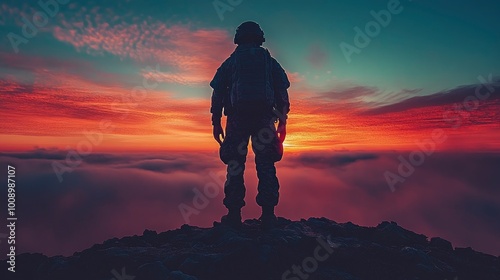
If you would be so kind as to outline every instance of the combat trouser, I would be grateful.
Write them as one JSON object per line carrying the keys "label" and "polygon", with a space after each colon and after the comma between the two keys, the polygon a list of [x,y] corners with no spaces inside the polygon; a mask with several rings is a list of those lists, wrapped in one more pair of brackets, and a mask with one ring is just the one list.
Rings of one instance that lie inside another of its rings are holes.
{"label": "combat trouser", "polygon": [[272,111],[259,114],[240,114],[236,112],[228,116],[226,127],[226,135],[219,152],[221,160],[227,165],[227,179],[224,186],[225,197],[223,203],[229,209],[239,209],[245,205],[244,199],[245,195],[244,174],[246,158],[248,151],[248,145],[250,137],[252,142],[252,149],[254,153],[258,179],[258,194],[256,198],[257,204],[261,206],[276,206],[279,198],[279,184],[276,174],[276,169],[274,163],[282,159],[283,153],[283,145],[280,141],[276,131],[275,122],[277,118]]}

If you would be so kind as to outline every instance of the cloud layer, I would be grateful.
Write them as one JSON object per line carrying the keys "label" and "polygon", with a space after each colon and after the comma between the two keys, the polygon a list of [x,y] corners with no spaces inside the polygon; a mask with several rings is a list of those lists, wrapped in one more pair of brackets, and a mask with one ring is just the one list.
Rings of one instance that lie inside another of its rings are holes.
{"label": "cloud layer", "polygon": [[[189,224],[207,227],[224,214],[225,209],[222,205],[223,191],[212,187],[222,185],[224,180],[224,167],[215,153],[121,154],[91,154],[71,172],[64,173],[61,184],[51,167],[53,162],[64,164],[67,152],[56,150],[37,150],[30,152],[0,154],[0,162],[16,166],[18,176],[17,191],[19,226],[18,230],[19,252],[42,252],[50,255],[61,254],[67,255],[112,237],[139,234],[146,228],[162,231],[179,227],[187,221],[179,210],[179,205],[183,204],[195,210],[189,217]],[[391,192],[384,177],[386,171],[398,173],[399,155],[409,158],[407,153],[371,152],[335,152],[325,153],[288,154],[277,166],[281,188],[280,203],[277,209],[278,215],[293,219],[324,216],[339,222],[351,221],[363,225],[373,226],[384,220],[393,220],[411,230],[432,236],[440,236],[449,240],[456,246],[471,246],[475,249],[496,255],[500,254],[497,237],[500,232],[500,178],[497,173],[500,163],[500,154],[462,153],[438,153],[431,155],[409,178],[395,186],[395,192]],[[244,218],[257,218],[261,211],[255,202],[257,184],[252,157],[248,161],[246,177],[247,193],[247,205],[243,210]],[[199,192],[208,196],[200,200]]]}

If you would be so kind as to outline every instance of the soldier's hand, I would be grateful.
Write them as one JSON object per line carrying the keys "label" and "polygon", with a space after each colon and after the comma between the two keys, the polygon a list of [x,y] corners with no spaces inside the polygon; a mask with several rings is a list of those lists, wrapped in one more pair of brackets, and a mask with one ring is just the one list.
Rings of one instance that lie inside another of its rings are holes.
{"label": "soldier's hand", "polygon": [[[222,145],[222,141],[224,139],[224,131],[221,124],[219,123],[213,125],[213,133],[214,139],[220,144],[218,145]],[[222,138],[222,140],[220,139]]]}
{"label": "soldier's hand", "polygon": [[278,124],[277,131],[280,142],[283,143],[285,141],[286,135],[286,122],[282,122],[281,119]]}

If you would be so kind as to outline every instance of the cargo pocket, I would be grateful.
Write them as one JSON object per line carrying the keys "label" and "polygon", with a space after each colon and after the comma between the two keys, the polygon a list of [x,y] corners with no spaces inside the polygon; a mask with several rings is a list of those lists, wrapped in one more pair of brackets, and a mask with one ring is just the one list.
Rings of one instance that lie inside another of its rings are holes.
{"label": "cargo pocket", "polygon": [[256,162],[276,162],[281,160],[283,155],[283,145],[280,141],[275,131],[268,128],[264,128],[272,134],[272,136],[268,138],[266,137],[262,137],[263,133],[259,138],[258,134],[252,136],[252,147],[254,152],[256,156]]}
{"label": "cargo pocket", "polygon": [[228,140],[227,142],[225,138],[219,149],[219,155],[221,160],[224,164],[228,164],[231,160],[231,153],[229,149],[229,145]]}
{"label": "cargo pocket", "polygon": [[246,162],[246,158],[248,150],[247,151],[248,142],[243,139],[228,137],[226,136],[219,149],[219,156],[223,163],[228,164],[235,161],[241,163]]}

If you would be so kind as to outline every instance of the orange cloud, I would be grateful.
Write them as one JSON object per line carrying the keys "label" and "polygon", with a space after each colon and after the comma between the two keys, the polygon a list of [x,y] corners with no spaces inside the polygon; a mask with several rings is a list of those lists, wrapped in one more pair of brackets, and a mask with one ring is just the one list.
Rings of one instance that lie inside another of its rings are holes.
{"label": "orange cloud", "polygon": [[[157,89],[146,90],[144,96],[132,97],[133,87],[107,86],[92,82],[73,74],[37,72],[36,82],[30,87],[30,92],[23,92],[25,85],[11,81],[2,81],[2,90],[0,94],[0,116],[3,122],[0,132],[3,144],[10,149],[30,149],[34,146],[63,148],[76,145],[85,138],[85,131],[102,132],[105,140],[94,149],[99,150],[216,150],[218,146],[212,138],[209,111],[210,103],[209,98],[173,98],[172,93]],[[445,129],[448,140],[438,145],[437,149],[496,150],[500,149],[500,127],[498,123],[498,110],[500,102],[496,97],[482,102],[479,108],[462,117],[460,127],[454,129],[450,122],[443,118],[443,114],[453,107],[451,103],[407,108],[402,111],[391,111],[372,113],[369,105],[356,100],[350,101],[341,94],[337,99],[316,97],[311,93],[291,91],[292,110],[289,116],[288,133],[285,145],[288,151],[351,149],[390,150],[400,150],[417,149],[416,142],[431,138],[433,129]],[[99,131],[101,121],[111,121],[113,129]],[[360,88],[361,93],[350,93],[354,96],[361,96],[369,92]]]}

